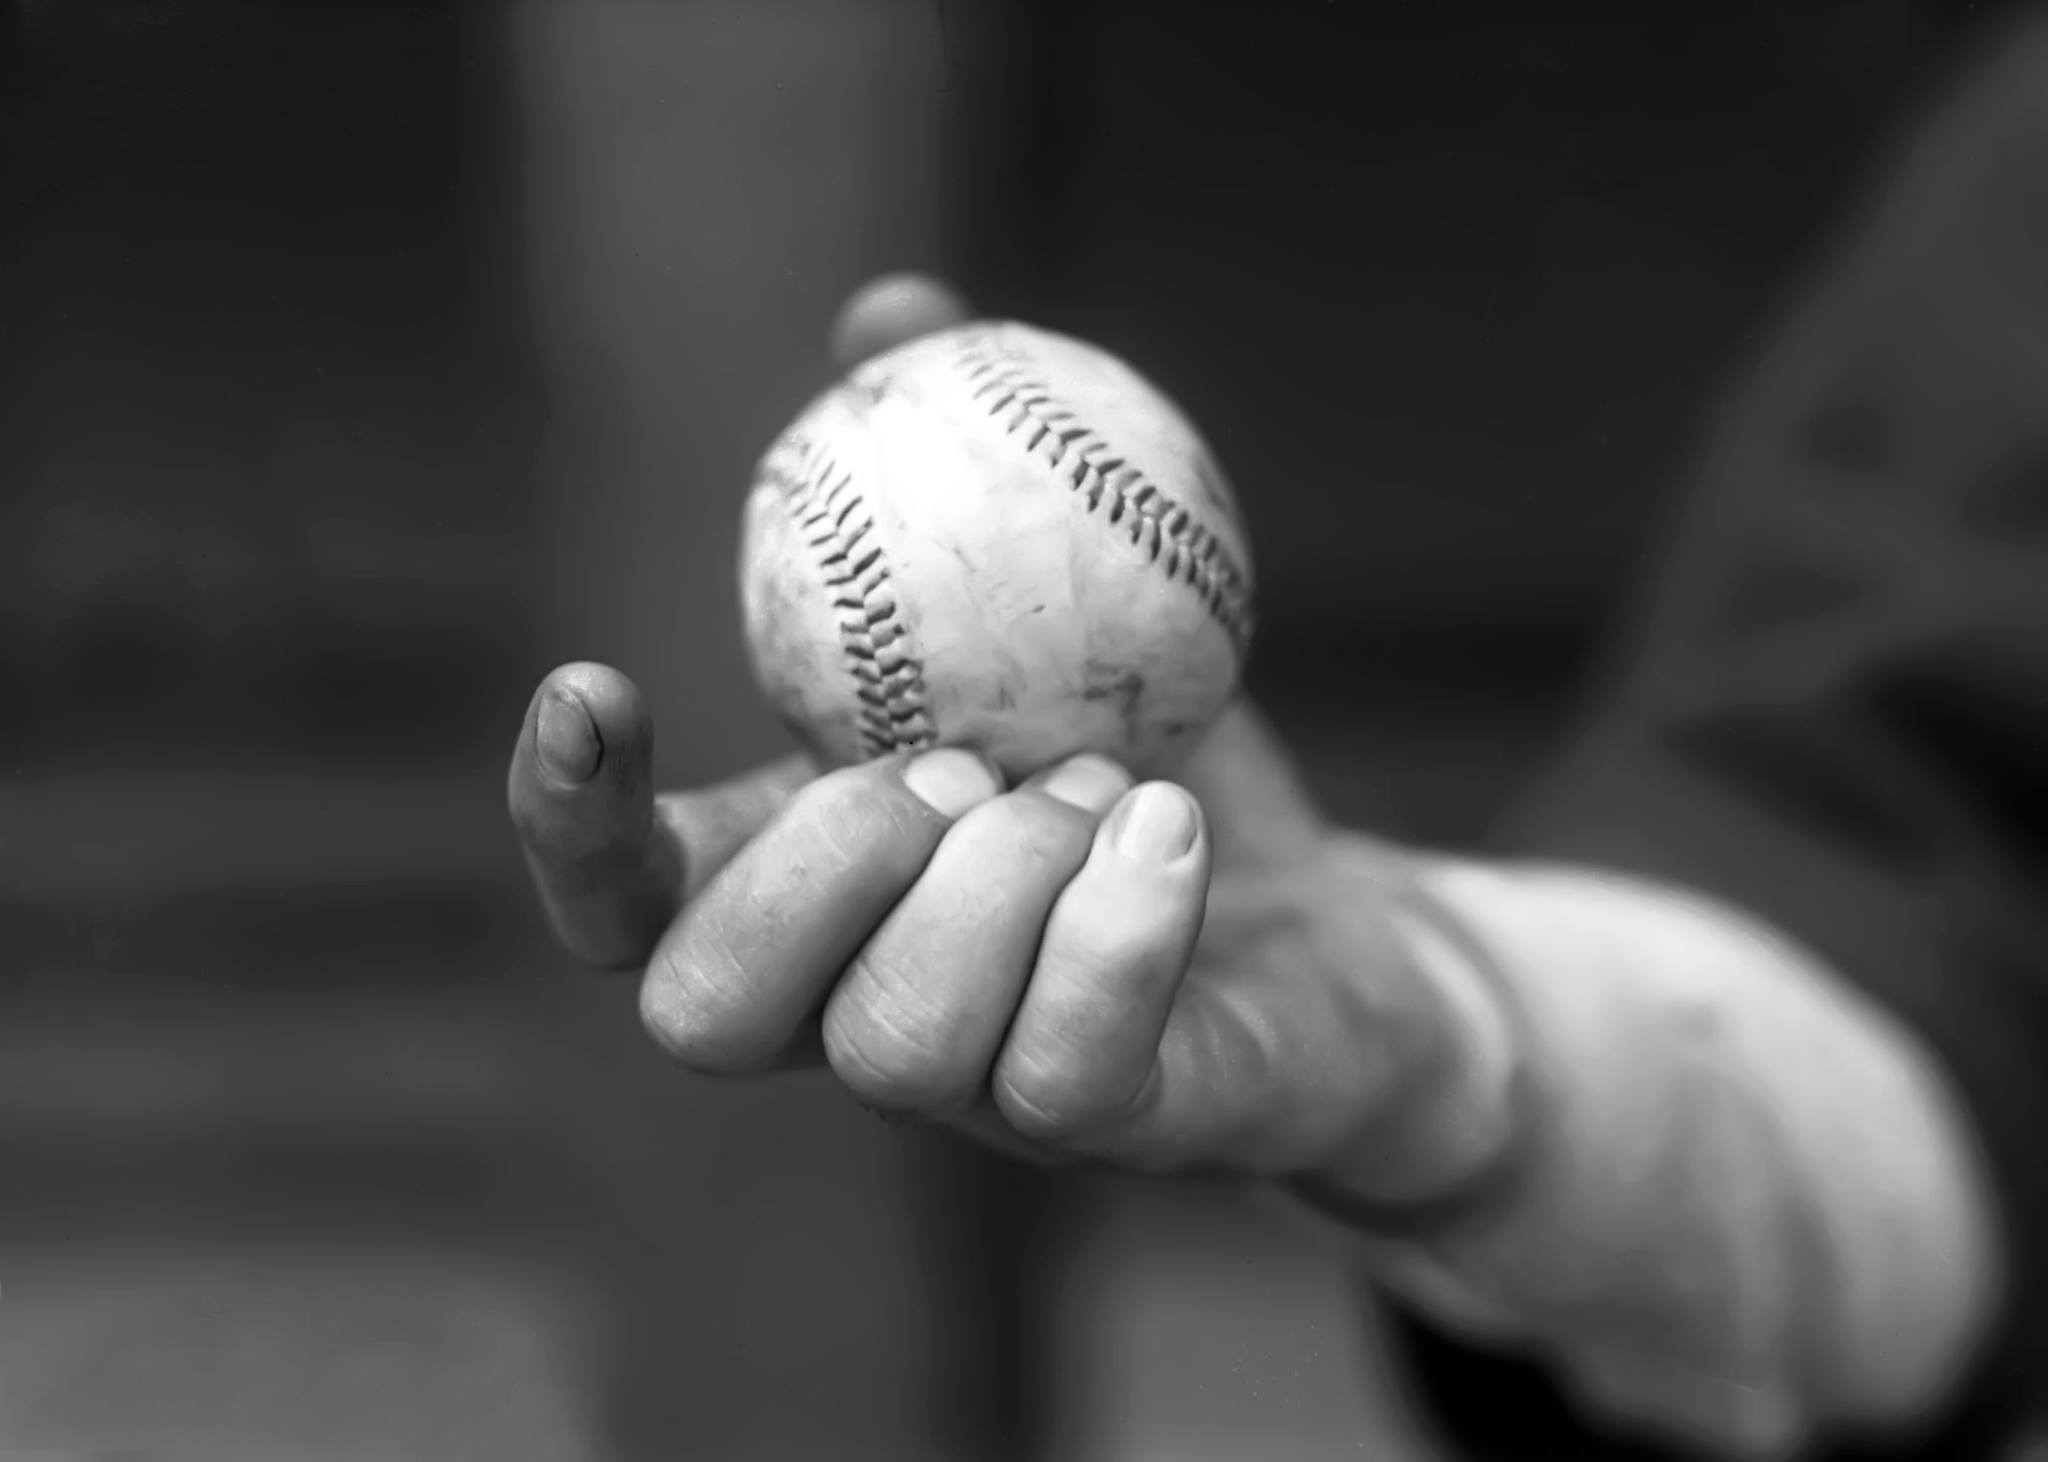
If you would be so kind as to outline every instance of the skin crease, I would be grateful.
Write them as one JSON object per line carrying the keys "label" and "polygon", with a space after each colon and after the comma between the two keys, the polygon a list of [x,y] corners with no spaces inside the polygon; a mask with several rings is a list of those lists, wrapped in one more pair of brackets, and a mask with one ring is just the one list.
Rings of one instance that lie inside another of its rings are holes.
{"label": "skin crease", "polygon": [[[1257,708],[1237,700],[1205,735],[1172,783],[1134,789],[1131,773],[1100,758],[1082,757],[1011,789],[991,775],[942,815],[908,787],[905,755],[823,774],[798,755],[713,786],[656,796],[648,774],[653,731],[635,685],[616,669],[581,662],[556,669],[536,692],[512,760],[507,796],[550,926],[572,956],[597,967],[642,970],[642,1013],[654,1038],[688,1068],[735,1077],[828,1063],[856,1101],[892,1117],[931,1121],[1040,1162],[1102,1162],[1139,1172],[1279,1176],[1314,1173],[1372,1136],[1386,1160],[1351,1186],[1367,1199],[1433,1197],[1483,1165],[1506,1119],[1462,1083],[1452,1011],[1401,934],[1399,854],[1325,822]],[[963,318],[959,301],[931,282],[905,275],[875,282],[849,300],[832,332],[839,367]],[[1135,858],[1117,846],[1142,797],[1149,819],[1192,821],[1185,850]],[[1444,1128],[1465,1134],[1460,1142],[1416,1141],[1413,1133]]]}

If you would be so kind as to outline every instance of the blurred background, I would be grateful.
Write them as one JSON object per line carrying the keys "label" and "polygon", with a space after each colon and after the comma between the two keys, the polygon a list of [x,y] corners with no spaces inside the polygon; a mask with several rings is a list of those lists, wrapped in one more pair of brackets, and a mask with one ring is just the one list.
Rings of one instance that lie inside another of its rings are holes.
{"label": "blurred background", "polygon": [[860,1114],[820,1079],[707,1083],[669,1068],[638,1031],[631,983],[579,974],[545,944],[502,811],[503,765],[532,685],[562,659],[605,659],[636,676],[656,706],[665,781],[729,774],[779,741],[741,661],[732,555],[751,460],[826,375],[824,331],[844,294],[882,270],[944,272],[983,306],[1098,340],[1137,362],[1202,422],[1246,500],[1264,597],[1252,682],[1339,814],[1404,837],[1470,840],[1567,718],[1706,410],[1902,115],[2000,8],[1934,3],[1025,3],[910,0],[0,0],[0,936],[0,1451],[179,1444],[197,1455],[324,1458],[1300,1458],[1416,1455],[1428,1442],[1374,1384],[1400,1357],[1352,1308],[1333,1255],[1233,1194],[1031,1174]]}

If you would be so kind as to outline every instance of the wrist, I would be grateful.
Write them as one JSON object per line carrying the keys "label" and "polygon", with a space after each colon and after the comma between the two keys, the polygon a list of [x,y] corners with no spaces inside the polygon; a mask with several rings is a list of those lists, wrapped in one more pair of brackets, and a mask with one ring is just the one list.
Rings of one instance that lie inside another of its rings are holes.
{"label": "wrist", "polygon": [[1437,1221],[1482,1205],[1507,1183],[1525,1148],[1529,1111],[1527,1037],[1514,1013],[1512,995],[1487,953],[1429,892],[1427,864],[1384,909],[1434,1027],[1417,1054],[1416,1068],[1392,1100],[1370,1115],[1316,1166],[1296,1176],[1291,1186],[1318,1206],[1339,1210],[1355,1222],[1386,1229]]}

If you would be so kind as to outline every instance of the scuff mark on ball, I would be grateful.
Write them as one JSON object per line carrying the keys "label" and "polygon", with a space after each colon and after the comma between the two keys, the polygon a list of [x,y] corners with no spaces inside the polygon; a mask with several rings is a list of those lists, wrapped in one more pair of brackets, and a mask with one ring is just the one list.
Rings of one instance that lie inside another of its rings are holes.
{"label": "scuff mark on ball", "polygon": [[1139,732],[1138,719],[1146,688],[1146,677],[1135,667],[1107,662],[1091,657],[1085,664],[1081,694],[1084,701],[1093,704],[1114,701],[1123,732],[1128,741],[1136,741]]}

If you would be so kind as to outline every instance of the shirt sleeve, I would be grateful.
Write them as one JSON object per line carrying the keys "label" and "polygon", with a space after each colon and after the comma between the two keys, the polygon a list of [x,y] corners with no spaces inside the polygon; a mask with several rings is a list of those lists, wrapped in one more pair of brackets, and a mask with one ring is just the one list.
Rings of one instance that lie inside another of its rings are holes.
{"label": "shirt sleeve", "polygon": [[[2001,1214],[2007,1286],[1996,1334],[1937,1447],[1914,1456],[1994,1457],[2042,1402],[2048,1379],[2048,1171],[2038,1126],[2048,1115],[2048,23],[2013,32],[1910,137],[1883,189],[1797,303],[1709,430],[1667,552],[1634,607],[1591,715],[1500,829],[1499,851],[1607,866],[1692,887],[1739,905],[1792,935],[1908,1024],[1950,1076],[1975,1125]],[[1563,1416],[1532,1377],[1475,1360],[1410,1316],[1426,1390],[1476,1453],[1496,1453],[1481,1432],[1528,1429]]]}

